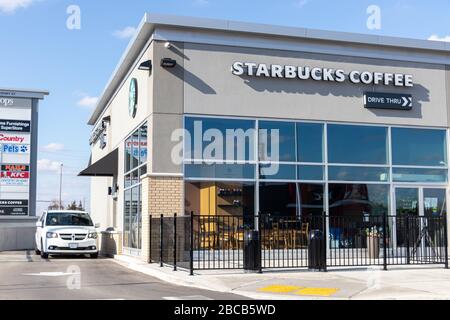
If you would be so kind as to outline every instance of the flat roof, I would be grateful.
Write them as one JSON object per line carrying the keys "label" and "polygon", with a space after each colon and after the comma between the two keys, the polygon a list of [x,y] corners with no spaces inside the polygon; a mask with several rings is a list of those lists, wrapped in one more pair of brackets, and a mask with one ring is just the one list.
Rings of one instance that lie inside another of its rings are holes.
{"label": "flat roof", "polygon": [[43,99],[45,95],[46,96],[49,95],[49,91],[45,90],[35,89],[13,88],[6,88],[0,87],[0,96],[14,97],[21,98],[32,98]]}
{"label": "flat roof", "polygon": [[307,40],[328,41],[357,44],[375,47],[389,47],[402,49],[407,52],[407,49],[431,51],[447,56],[450,65],[450,42],[425,40],[395,37],[321,30],[256,23],[252,23],[227,20],[202,18],[146,13],[137,29],[136,33],[130,42],[125,52],[120,60],[100,98],[88,122],[89,125],[94,125],[101,115],[129,70],[145,46],[148,42],[156,27],[172,27],[186,29],[193,29],[258,35],[262,36],[287,37]]}

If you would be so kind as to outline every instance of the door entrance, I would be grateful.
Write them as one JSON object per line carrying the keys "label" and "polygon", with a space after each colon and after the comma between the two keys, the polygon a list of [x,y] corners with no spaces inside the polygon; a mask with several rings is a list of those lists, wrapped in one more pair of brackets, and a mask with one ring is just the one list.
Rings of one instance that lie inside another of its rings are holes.
{"label": "door entrance", "polygon": [[443,223],[447,219],[442,219],[447,213],[446,189],[442,188],[412,187],[395,187],[394,211],[395,217],[392,222],[396,226],[391,226],[393,231],[393,251],[401,250],[408,261],[406,263],[426,263],[442,255],[443,239],[445,229]]}

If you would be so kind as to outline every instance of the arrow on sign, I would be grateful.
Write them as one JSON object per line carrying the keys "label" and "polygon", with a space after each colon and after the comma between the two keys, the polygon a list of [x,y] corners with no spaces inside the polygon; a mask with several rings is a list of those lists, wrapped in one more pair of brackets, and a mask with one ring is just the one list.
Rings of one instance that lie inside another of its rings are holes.
{"label": "arrow on sign", "polygon": [[404,102],[402,106],[405,107],[412,107],[412,97],[402,97]]}

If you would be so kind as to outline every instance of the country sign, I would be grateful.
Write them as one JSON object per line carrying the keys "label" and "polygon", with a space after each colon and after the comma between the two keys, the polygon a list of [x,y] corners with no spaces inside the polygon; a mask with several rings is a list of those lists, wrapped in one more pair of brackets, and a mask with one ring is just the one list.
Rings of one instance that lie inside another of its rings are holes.
{"label": "country sign", "polygon": [[10,120],[1,120],[0,118],[0,131],[7,132],[29,133],[30,133],[31,129],[31,123],[30,121]]}
{"label": "country sign", "polygon": [[20,134],[16,134],[0,133],[0,143],[17,144],[30,144],[30,135],[28,134],[23,134],[25,135]]}
{"label": "country sign", "polygon": [[1,152],[5,153],[14,154],[29,154],[30,152],[30,146],[28,145],[20,145],[6,144],[2,144],[0,150],[1,148]]}
{"label": "country sign", "polygon": [[388,109],[397,110],[411,110],[413,107],[413,97],[408,94],[395,94],[389,93],[369,92],[364,93],[364,104],[366,108]]}

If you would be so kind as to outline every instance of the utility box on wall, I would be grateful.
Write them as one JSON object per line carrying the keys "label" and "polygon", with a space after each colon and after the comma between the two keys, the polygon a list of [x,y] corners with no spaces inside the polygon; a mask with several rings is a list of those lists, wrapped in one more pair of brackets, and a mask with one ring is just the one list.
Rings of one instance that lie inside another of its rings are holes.
{"label": "utility box on wall", "polygon": [[33,249],[36,218],[36,199],[38,140],[38,102],[48,95],[48,91],[42,91],[15,89],[6,89],[0,88],[0,251]]}

